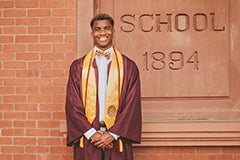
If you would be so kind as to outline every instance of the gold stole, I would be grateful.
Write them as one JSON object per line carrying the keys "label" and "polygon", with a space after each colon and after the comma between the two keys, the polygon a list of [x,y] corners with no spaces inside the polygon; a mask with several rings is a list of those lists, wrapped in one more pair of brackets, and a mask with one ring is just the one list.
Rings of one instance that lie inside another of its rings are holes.
{"label": "gold stole", "polygon": [[[112,60],[108,78],[107,87],[106,105],[105,110],[105,116],[104,121],[106,125],[107,129],[111,128],[114,124],[119,106],[119,101],[121,92],[123,77],[123,61],[121,53],[118,50],[114,49],[114,51],[112,55]],[[93,66],[94,54],[94,50],[92,49],[86,56],[83,63],[82,78],[82,90],[83,102],[85,109],[85,113],[87,118],[90,123],[92,123],[96,115],[96,110],[97,88],[97,83]]]}

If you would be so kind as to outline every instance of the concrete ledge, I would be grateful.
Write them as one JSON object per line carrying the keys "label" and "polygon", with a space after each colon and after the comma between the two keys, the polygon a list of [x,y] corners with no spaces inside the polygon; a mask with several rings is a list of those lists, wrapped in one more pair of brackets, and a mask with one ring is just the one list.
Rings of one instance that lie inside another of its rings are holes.
{"label": "concrete ledge", "polygon": [[[217,122],[208,121],[210,122],[204,121],[192,122],[143,122],[142,140],[141,144],[134,145],[136,146],[240,146],[240,122],[236,122],[216,121]],[[60,127],[60,131],[66,135],[66,123],[61,121]]]}

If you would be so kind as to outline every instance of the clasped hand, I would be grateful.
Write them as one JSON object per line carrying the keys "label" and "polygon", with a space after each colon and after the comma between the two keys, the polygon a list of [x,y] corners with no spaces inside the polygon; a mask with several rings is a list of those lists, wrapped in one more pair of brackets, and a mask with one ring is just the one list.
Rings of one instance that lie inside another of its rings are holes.
{"label": "clasped hand", "polygon": [[113,144],[112,142],[114,141],[114,137],[108,132],[104,132],[99,130],[100,131],[98,131],[94,134],[93,135],[90,139],[92,144],[94,144],[96,147],[109,149],[113,148]]}

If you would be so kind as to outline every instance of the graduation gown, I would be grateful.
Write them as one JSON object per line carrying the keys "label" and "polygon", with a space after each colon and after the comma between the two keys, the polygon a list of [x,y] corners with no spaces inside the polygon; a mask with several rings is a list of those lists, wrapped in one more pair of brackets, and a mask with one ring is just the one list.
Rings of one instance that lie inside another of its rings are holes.
{"label": "graduation gown", "polygon": [[[81,89],[82,88],[81,84],[82,84],[81,80],[83,63],[84,57],[76,60],[72,63],[70,68],[68,84],[67,83],[66,106],[67,134],[67,146],[74,146],[74,160],[101,160],[102,154],[104,154],[105,160],[133,160],[132,143],[140,143],[141,135],[141,103],[140,84],[139,71],[134,61],[123,55],[123,64],[124,68],[123,81],[123,85],[120,99],[120,103],[117,114],[116,118],[115,123],[108,131],[119,135],[123,143],[123,152],[119,152],[118,145],[117,141],[114,140],[112,149],[106,149],[103,153],[101,148],[96,147],[87,140],[84,136],[84,147],[82,148],[79,147],[79,138],[84,135],[84,133],[93,127],[98,131],[100,127],[100,123],[98,121],[98,104],[96,107],[96,116],[92,124],[89,123],[85,115],[85,110],[83,105]],[[97,65],[94,59],[93,64],[94,68],[96,77],[97,77]]]}

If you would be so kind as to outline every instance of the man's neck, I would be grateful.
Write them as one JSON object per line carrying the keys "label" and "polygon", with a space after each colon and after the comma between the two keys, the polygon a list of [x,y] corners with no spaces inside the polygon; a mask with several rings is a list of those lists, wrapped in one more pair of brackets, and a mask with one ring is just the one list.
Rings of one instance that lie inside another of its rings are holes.
{"label": "man's neck", "polygon": [[106,49],[102,49],[97,47],[98,46],[94,46],[94,47],[95,50],[99,50],[105,52],[109,51],[110,52],[114,51],[113,50],[113,46],[110,47]]}

